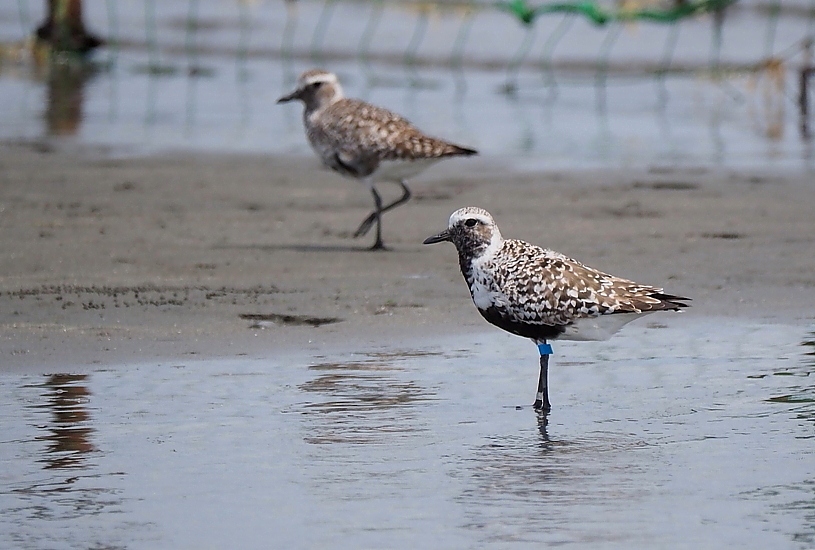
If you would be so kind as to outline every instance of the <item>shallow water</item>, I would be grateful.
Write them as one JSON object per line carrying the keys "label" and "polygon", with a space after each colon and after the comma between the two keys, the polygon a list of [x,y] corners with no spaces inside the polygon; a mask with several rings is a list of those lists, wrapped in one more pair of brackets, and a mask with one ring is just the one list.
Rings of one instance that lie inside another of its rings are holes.
{"label": "shallow water", "polygon": [[546,423],[526,405],[533,399],[537,362],[532,344],[498,332],[358,352],[313,356],[283,353],[224,361],[188,360],[158,364],[108,365],[50,375],[0,374],[3,425],[0,445],[0,547],[27,549],[92,548],[539,548],[542,544],[581,548],[811,548],[815,541],[815,463],[811,454],[815,432],[815,327],[764,324],[728,319],[700,319],[687,315],[662,324],[634,324],[606,343],[557,343],[550,372],[553,410]]}

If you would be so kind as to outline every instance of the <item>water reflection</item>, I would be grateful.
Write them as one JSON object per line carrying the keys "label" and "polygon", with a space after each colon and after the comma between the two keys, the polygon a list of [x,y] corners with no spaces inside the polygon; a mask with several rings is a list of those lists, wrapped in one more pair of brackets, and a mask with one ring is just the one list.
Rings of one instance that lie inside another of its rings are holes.
{"label": "water reflection", "polygon": [[801,345],[805,348],[805,360],[809,366],[815,366],[815,332],[812,332],[804,339]]}
{"label": "water reflection", "polygon": [[779,520],[786,517],[791,513],[801,516],[802,525],[795,525],[789,534],[792,541],[799,544],[806,544],[808,549],[815,541],[815,479],[808,479],[797,483],[765,487],[744,493],[743,497],[759,499],[770,502],[769,511]]}
{"label": "water reflection", "polygon": [[90,415],[87,407],[90,397],[90,393],[86,385],[87,375],[54,374],[41,386],[47,390],[43,395],[48,401],[39,407],[50,410],[53,418],[51,423],[40,427],[49,433],[36,438],[48,442],[44,457],[45,469],[82,468],[85,464],[88,454],[96,449],[90,439],[94,431],[90,424]]}
{"label": "water reflection", "polygon": [[[632,449],[646,446],[642,442],[624,435],[599,433],[590,438],[574,440],[550,439],[539,418],[538,432],[521,435],[503,435],[491,437],[487,443],[475,449],[471,465],[471,475],[474,485],[465,493],[464,498],[503,498],[521,501],[559,501],[571,503],[590,502],[605,494],[618,496],[634,490],[632,485],[627,491],[623,480],[642,473],[633,468],[626,456]],[[617,473],[619,484],[607,482],[615,478]]]}
{"label": "water reflection", "polygon": [[69,136],[78,134],[83,119],[83,109],[86,85],[92,77],[98,73],[98,67],[87,63],[62,63],[52,62],[47,71],[47,101],[44,115],[49,136]]}
{"label": "water reflection", "polygon": [[[494,435],[484,444],[474,449],[466,470],[468,479],[467,487],[458,499],[470,510],[468,528],[480,530],[491,542],[525,540],[541,542],[568,541],[583,541],[600,540],[612,534],[613,530],[597,524],[591,510],[599,512],[615,509],[621,503],[628,505],[648,495],[648,489],[641,480],[650,473],[633,450],[646,447],[644,443],[628,435],[598,432],[573,440],[549,437],[546,416],[540,414],[536,430],[514,435]],[[483,506],[483,502],[490,502],[492,506]]]}
{"label": "water reflection", "polygon": [[[8,404],[9,414],[4,419],[4,446],[12,450],[4,464],[4,475],[0,475],[0,516],[4,520],[0,525],[0,547],[28,549],[63,548],[124,548],[138,538],[136,529],[141,529],[141,521],[131,516],[124,520],[124,499],[116,481],[124,475],[120,472],[107,472],[99,465],[103,456],[96,441],[99,426],[105,426],[106,418],[98,418],[91,404],[90,376],[85,374],[53,374],[33,381],[27,377],[20,386],[4,385],[0,379],[0,388],[8,392],[4,406]],[[22,398],[18,401],[8,398],[12,393]],[[22,409],[14,409],[14,403],[23,403]]]}
{"label": "water reflection", "polygon": [[34,475],[13,492],[29,501],[29,506],[21,508],[20,512],[27,509],[36,517],[42,519],[63,519],[79,517],[87,513],[98,513],[112,502],[99,496],[110,491],[102,488],[84,486],[83,480],[95,476],[87,472],[95,466],[88,463],[88,457],[97,450],[92,441],[94,430],[91,426],[91,417],[88,406],[91,394],[87,386],[88,375],[56,374],[47,377],[45,382],[31,387],[45,390],[40,394],[44,401],[30,406],[35,412],[48,414],[51,418],[36,427],[44,433],[34,437],[34,441],[46,441],[46,446],[34,461],[41,463],[44,470],[67,470],[71,473],[67,475],[54,471],[50,477]]}
{"label": "water reflection", "polygon": [[[815,331],[807,335],[801,343],[804,351],[800,364],[789,368],[772,372],[773,378],[780,377],[786,380],[788,376],[790,384],[780,389],[784,393],[774,395],[766,400],[769,402],[790,405],[790,411],[794,413],[796,419],[815,422]],[[815,434],[808,437],[815,438]]]}
{"label": "water reflection", "polygon": [[395,437],[420,431],[412,407],[419,403],[433,398],[435,394],[412,380],[405,380],[403,371],[395,366],[394,362],[409,355],[400,354],[396,356],[378,356],[364,361],[343,363],[323,363],[310,366],[308,370],[316,372],[315,378],[300,385],[298,389],[314,395],[315,401],[304,404],[304,413],[310,416],[312,426],[308,431],[307,442],[316,444],[337,443],[376,443],[388,441]]}

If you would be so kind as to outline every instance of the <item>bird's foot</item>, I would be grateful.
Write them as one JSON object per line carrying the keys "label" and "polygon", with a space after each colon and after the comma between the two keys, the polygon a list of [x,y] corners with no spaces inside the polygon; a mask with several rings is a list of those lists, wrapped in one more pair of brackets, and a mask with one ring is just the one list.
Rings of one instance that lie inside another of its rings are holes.
{"label": "bird's foot", "polygon": [[371,246],[369,250],[374,251],[386,251],[390,249],[383,244],[382,240],[378,240]]}
{"label": "bird's foot", "polygon": [[376,220],[376,216],[375,213],[372,213],[362,222],[353,235],[354,238],[358,238],[368,233]]}

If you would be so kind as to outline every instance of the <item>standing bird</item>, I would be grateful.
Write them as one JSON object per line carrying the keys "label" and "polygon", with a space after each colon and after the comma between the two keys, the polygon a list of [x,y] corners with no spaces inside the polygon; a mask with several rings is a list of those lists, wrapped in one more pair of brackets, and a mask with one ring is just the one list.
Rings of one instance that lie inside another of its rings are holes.
{"label": "standing bird", "polygon": [[[404,118],[388,110],[357,99],[345,98],[337,76],[327,71],[314,69],[305,72],[299,77],[296,91],[278,99],[277,104],[300,99],[305,105],[303,120],[308,141],[325,166],[343,175],[364,181],[368,186],[374,199],[375,208],[354,233],[354,237],[365,235],[376,222],[376,240],[371,250],[385,249],[381,234],[381,215],[408,201],[412,195],[404,180],[421,172],[429,166],[446,157],[476,155],[477,151],[425,135]],[[400,198],[384,206],[375,185],[377,181],[398,183],[404,192]]]}
{"label": "standing bird", "polygon": [[488,322],[511,333],[532,339],[538,346],[540,354],[540,374],[534,408],[547,413],[551,408],[548,393],[548,359],[553,350],[547,341],[557,339],[582,340],[605,340],[629,322],[643,315],[662,310],[678,310],[689,305],[683,302],[691,299],[664,293],[662,288],[643,285],[607,274],[584,265],[557,252],[517,240],[504,240],[491,214],[481,208],[467,207],[458,210],[451,215],[447,229],[425,240],[424,245],[450,241],[457,247],[460,267],[478,311]]}

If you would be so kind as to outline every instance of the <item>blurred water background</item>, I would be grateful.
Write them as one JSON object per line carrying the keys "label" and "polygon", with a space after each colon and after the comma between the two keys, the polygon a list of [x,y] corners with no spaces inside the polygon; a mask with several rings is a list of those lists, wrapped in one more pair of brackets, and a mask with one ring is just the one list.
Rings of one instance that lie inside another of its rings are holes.
{"label": "blurred water background", "polygon": [[[801,112],[801,82],[808,80],[810,38],[815,28],[815,4],[810,0],[710,0],[693,4],[699,10],[686,17],[665,18],[687,3],[598,2],[594,11],[524,12],[525,3],[316,0],[276,1],[226,0],[85,0],[84,17],[87,29],[108,41],[92,53],[89,64],[49,63],[32,54],[30,36],[45,17],[46,3],[20,0],[0,3],[0,98],[0,139],[50,146],[93,145],[121,154],[142,154],[177,150],[309,154],[300,123],[300,107],[274,105],[275,99],[292,88],[299,71],[318,66],[339,73],[348,95],[360,97],[400,112],[426,131],[478,147],[486,156],[512,158],[521,167],[694,165],[812,167],[807,113]],[[596,21],[601,15],[614,16],[600,25]]]}

